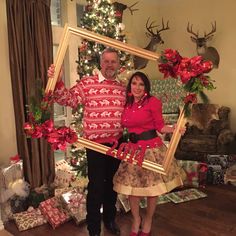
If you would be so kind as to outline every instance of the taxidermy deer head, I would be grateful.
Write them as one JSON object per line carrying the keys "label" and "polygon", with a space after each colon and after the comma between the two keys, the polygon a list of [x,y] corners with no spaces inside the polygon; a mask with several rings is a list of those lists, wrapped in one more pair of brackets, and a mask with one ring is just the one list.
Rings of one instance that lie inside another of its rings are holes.
{"label": "taxidermy deer head", "polygon": [[[170,22],[168,20],[166,26],[165,26],[163,18],[162,20],[162,27],[159,31],[157,28],[159,27],[156,25],[154,25],[154,21],[153,20],[150,24],[149,21],[150,17],[149,17],[146,23],[146,31],[147,29],[146,35],[151,38],[149,44],[143,49],[149,50],[155,52],[158,44],[163,44],[164,42],[161,37],[161,32],[169,29],[168,23]],[[134,56],[134,61],[133,59],[134,65],[134,69],[142,69],[146,67],[148,62],[148,60],[143,58],[137,57],[139,56]],[[154,29],[156,28],[156,30],[154,33]]]}
{"label": "taxidermy deer head", "polygon": [[203,57],[204,60],[208,60],[212,61],[214,67],[217,68],[218,68],[220,59],[219,55],[217,51],[214,47],[209,47],[207,46],[207,42],[211,40],[213,38],[214,34],[216,31],[216,22],[214,22],[214,25],[212,22],[212,30],[208,33],[204,32],[204,36],[200,38],[198,32],[196,33],[193,32],[192,25],[190,26],[189,22],[187,28],[187,32],[193,35],[192,37],[191,35],[191,40],[196,44],[197,54]]}
{"label": "taxidermy deer head", "polygon": [[129,9],[129,10],[132,16],[134,11],[138,11],[139,9],[133,7],[137,4],[138,4],[138,1],[136,2],[133,4],[129,6],[128,6],[122,3],[116,2],[113,3],[114,8],[116,13],[115,13],[119,23],[123,22],[122,21],[123,11],[127,9]]}

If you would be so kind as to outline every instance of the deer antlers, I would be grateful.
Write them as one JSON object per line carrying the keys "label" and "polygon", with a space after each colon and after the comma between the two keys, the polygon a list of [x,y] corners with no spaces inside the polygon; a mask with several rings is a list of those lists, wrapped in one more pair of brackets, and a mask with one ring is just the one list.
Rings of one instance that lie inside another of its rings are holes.
{"label": "deer antlers", "polygon": [[213,25],[213,23],[211,23],[212,27],[212,29],[207,35],[205,31],[204,33],[204,37],[207,39],[212,36],[213,36],[213,35],[216,31],[216,20]]}
{"label": "deer antlers", "polygon": [[153,28],[155,28],[159,26],[157,25],[153,25],[155,21],[153,21],[149,24],[150,17],[149,17],[146,23],[146,28],[149,33],[150,36],[154,36],[160,34],[161,31],[168,30],[169,28],[169,22],[168,20],[165,28],[163,17],[162,20],[162,27],[159,31],[157,28],[156,33],[153,32]]}
{"label": "deer antlers", "polygon": [[[204,37],[207,41],[210,37],[214,36],[213,35],[216,31],[216,21],[213,23],[211,23],[212,27],[212,30],[208,33],[204,32]],[[190,23],[188,21],[187,31],[188,33],[192,34],[197,38],[195,39],[199,38],[198,31],[196,32],[198,33],[194,33],[192,27],[193,27],[192,23],[190,27]]]}
{"label": "deer antlers", "polygon": [[187,32],[191,34],[193,34],[197,39],[198,37],[198,32],[196,33],[194,33],[192,29],[193,26],[192,23],[190,28],[190,24],[188,21]]}
{"label": "deer antlers", "polygon": [[128,6],[128,8],[130,11],[130,12],[132,16],[134,11],[138,11],[140,9],[134,8],[132,10],[132,6],[133,7],[137,4],[138,4],[139,1],[136,2],[130,6]]}

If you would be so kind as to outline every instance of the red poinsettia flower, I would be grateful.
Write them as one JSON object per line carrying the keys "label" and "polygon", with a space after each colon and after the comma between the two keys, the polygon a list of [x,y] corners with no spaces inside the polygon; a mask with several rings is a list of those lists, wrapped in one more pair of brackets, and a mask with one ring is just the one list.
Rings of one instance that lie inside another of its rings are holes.
{"label": "red poinsettia flower", "polygon": [[54,100],[52,91],[50,91],[46,94],[45,94],[42,100],[41,105],[41,109],[43,110],[47,110],[50,105],[53,104]]}
{"label": "red poinsettia flower", "polygon": [[166,64],[162,63],[164,64],[159,64],[158,67],[159,67],[159,71],[164,74],[164,78],[170,77],[174,78],[178,78],[177,77],[178,66],[172,66],[168,64]]}
{"label": "red poinsettia flower", "polygon": [[203,73],[208,73],[212,70],[213,66],[213,63],[210,61],[202,61],[202,67]]}
{"label": "red poinsettia flower", "polygon": [[78,138],[77,135],[75,131],[67,127],[62,127],[58,129],[57,132],[63,136],[66,142],[71,143],[72,143],[76,142]]}
{"label": "red poinsettia flower", "polygon": [[46,136],[50,133],[54,131],[54,124],[52,119],[50,119],[46,121],[42,124],[42,131],[44,135],[45,136]]}
{"label": "red poinsettia flower", "polygon": [[51,144],[52,149],[54,150],[58,150],[65,151],[67,146],[65,141],[59,141],[61,142],[56,142]]}
{"label": "red poinsettia flower", "polygon": [[172,65],[179,64],[182,59],[182,58],[177,50],[167,49],[164,51],[164,55],[165,59],[169,62],[168,63],[174,64]]}
{"label": "red poinsettia flower", "polygon": [[41,126],[42,125],[37,125],[37,123],[34,127],[34,131],[31,136],[33,138],[41,138],[43,135],[42,129],[43,130]]}
{"label": "red poinsettia flower", "polygon": [[34,132],[34,125],[32,123],[28,122],[26,122],[25,124],[24,122],[23,128],[24,126],[24,130],[26,134],[27,135],[31,136]]}
{"label": "red poinsettia flower", "polygon": [[60,149],[60,150],[64,150],[66,149],[66,145],[67,143],[71,143],[71,144],[77,141],[77,136],[75,132],[71,129],[67,127],[60,127],[60,128],[52,130],[52,132],[48,133],[47,136],[47,140],[51,145],[54,151],[55,150]]}
{"label": "red poinsettia flower", "polygon": [[201,75],[200,74],[199,78],[201,82],[201,84],[205,87],[207,87],[209,85],[209,81],[207,76]]}
{"label": "red poinsettia flower", "polygon": [[50,143],[57,143],[59,140],[61,136],[62,135],[58,134],[57,130],[52,131],[54,132],[48,133],[47,137],[47,141]]}
{"label": "red poinsettia flower", "polygon": [[58,133],[56,129],[55,130],[48,134],[47,137],[47,141],[50,143],[53,150],[59,150],[57,149],[64,150],[65,150],[66,146],[66,144],[65,140],[62,139],[62,135]]}
{"label": "red poinsettia flower", "polygon": [[191,93],[189,94],[184,98],[184,102],[185,104],[190,103],[197,103],[197,95],[195,93]]}
{"label": "red poinsettia flower", "polygon": [[159,69],[159,71],[163,73],[164,74],[164,78],[170,77],[177,78],[178,75],[177,74],[179,63],[181,62],[182,58],[178,52],[178,51],[170,49],[166,49],[160,59],[161,63],[158,65]]}
{"label": "red poinsettia flower", "polygon": [[181,80],[183,83],[187,83],[191,78],[197,77],[203,74],[204,73],[209,72],[212,68],[212,63],[210,62],[204,62],[201,56],[196,56],[192,58],[184,58],[182,59],[178,69],[178,75],[180,76]]}
{"label": "red poinsettia flower", "polygon": [[197,66],[198,62],[197,58],[183,58],[178,68],[178,72],[177,72],[181,79],[182,83],[186,83],[193,77],[195,77],[199,75],[197,74],[201,74],[198,67]]}

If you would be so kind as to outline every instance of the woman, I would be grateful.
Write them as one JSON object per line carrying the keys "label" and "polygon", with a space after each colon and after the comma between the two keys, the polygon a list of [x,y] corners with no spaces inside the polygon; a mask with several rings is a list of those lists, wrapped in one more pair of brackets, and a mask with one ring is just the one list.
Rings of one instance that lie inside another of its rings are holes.
{"label": "woman", "polygon": [[[147,147],[144,158],[157,163],[161,163],[165,155],[166,147],[163,143],[161,138],[157,134],[156,130],[161,133],[173,133],[174,127],[164,125],[164,121],[162,115],[162,102],[155,97],[150,95],[150,84],[149,80],[145,74],[141,72],[137,72],[132,75],[129,81],[126,92],[127,98],[124,111],[122,117],[122,125],[128,130],[129,136],[129,141],[140,145],[144,145]],[[175,161],[173,161],[170,168],[168,176],[161,175],[155,172],[144,169],[136,165],[131,164],[127,162],[122,162],[113,179],[114,185],[114,190],[122,194],[128,195],[133,220],[130,236],[146,236],[150,235],[153,214],[154,214],[158,196],[170,191],[178,186],[182,186],[182,181]],[[147,207],[145,216],[142,220],[139,211],[139,205],[141,197],[147,197]],[[142,231],[138,232],[141,227]],[[186,130],[183,127],[183,132]]]}

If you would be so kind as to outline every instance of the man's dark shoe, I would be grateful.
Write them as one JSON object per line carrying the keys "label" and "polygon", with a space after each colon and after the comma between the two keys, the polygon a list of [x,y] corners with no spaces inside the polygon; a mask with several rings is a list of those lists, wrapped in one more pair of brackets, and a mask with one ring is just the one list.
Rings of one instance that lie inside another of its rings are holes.
{"label": "man's dark shoe", "polygon": [[94,233],[96,234],[92,233],[89,233],[89,236],[100,236],[100,234]]}
{"label": "man's dark shoe", "polygon": [[104,225],[107,230],[112,234],[116,235],[120,235],[120,230],[117,224],[113,221],[109,222],[104,222]]}

